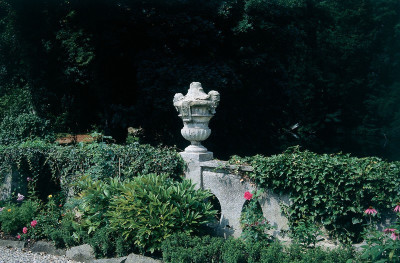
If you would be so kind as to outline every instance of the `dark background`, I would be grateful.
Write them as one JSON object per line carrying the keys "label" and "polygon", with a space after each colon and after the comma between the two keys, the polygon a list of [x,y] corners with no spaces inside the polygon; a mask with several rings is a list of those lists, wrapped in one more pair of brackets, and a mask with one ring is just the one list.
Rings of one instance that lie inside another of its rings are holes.
{"label": "dark background", "polygon": [[218,158],[225,159],[234,154],[245,155],[278,153],[291,145],[299,145],[317,152],[349,152],[357,156],[377,155],[390,160],[400,160],[400,2],[396,0],[350,0],[346,1],[288,0],[247,0],[207,1],[173,0],[164,1],[148,0],[70,0],[6,0],[0,2],[0,116],[3,120],[0,126],[1,143],[12,143],[28,136],[43,136],[60,133],[82,134],[96,130],[112,136],[119,143],[123,143],[127,135],[127,127],[143,127],[142,143],[176,145],[182,149],[188,144],[179,133],[183,125],[172,104],[174,93],[185,93],[192,81],[201,82],[205,91],[216,90],[221,93],[221,102],[210,124],[212,135],[204,144]]}

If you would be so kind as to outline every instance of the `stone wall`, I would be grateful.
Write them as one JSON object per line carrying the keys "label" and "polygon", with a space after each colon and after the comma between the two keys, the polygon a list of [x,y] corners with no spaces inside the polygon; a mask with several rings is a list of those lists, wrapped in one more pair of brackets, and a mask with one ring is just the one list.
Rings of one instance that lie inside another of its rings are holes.
{"label": "stone wall", "polygon": [[14,192],[15,196],[18,192],[25,195],[27,191],[27,189],[26,182],[23,182],[17,170],[18,169],[11,169],[10,171],[4,172],[3,170],[3,177],[1,181],[0,182],[0,200],[6,200],[10,198]]}
{"label": "stone wall", "polygon": [[[198,188],[207,189],[215,196],[219,203],[221,210],[221,215],[218,222],[212,225],[216,235],[227,237],[230,236],[239,237],[242,231],[240,224],[240,218],[245,201],[244,194],[247,191],[254,192],[257,187],[240,176],[240,172],[252,171],[252,167],[246,166],[238,166],[226,164],[228,162],[214,160],[208,161],[202,161],[195,157],[194,153],[190,155],[181,153],[187,164],[186,174],[186,178],[192,180]],[[282,230],[288,230],[288,221],[282,212],[281,208],[281,204],[289,205],[289,198],[285,195],[278,195],[268,190],[259,201],[261,207],[264,215],[271,225],[275,227],[271,234],[282,239]]]}

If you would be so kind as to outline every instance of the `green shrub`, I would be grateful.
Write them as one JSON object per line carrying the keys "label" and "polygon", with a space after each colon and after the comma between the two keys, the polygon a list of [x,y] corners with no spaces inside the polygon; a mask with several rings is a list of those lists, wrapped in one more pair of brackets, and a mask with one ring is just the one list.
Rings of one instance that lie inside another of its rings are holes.
{"label": "green shrub", "polygon": [[221,257],[223,262],[226,263],[243,263],[247,262],[246,247],[244,242],[240,239],[228,238],[224,243],[222,248]]}
{"label": "green shrub", "polygon": [[233,157],[231,161],[237,164],[244,163],[251,165],[255,170],[248,176],[261,188],[268,188],[280,192],[290,192],[291,204],[286,211],[291,227],[296,227],[298,222],[307,221],[323,224],[328,231],[335,237],[344,242],[359,241],[365,220],[362,212],[371,205],[383,211],[394,205],[398,200],[400,180],[400,162],[386,162],[374,157],[362,158],[351,157],[347,154],[317,154],[307,151],[300,151],[298,147],[292,147],[282,154],[266,157],[259,155],[243,158]]}
{"label": "green shrub", "polygon": [[191,236],[186,233],[180,233],[178,232],[170,237],[163,241],[161,249],[163,254],[163,258],[164,262],[169,263],[216,263],[221,261],[221,250],[224,243],[224,239],[215,237],[205,236],[201,237],[197,236]]}
{"label": "green shrub", "polygon": [[266,232],[272,228],[272,227],[264,216],[260,205],[257,200],[262,193],[261,191],[255,191],[254,195],[249,192],[245,192],[245,198],[248,199],[245,204],[241,214],[240,221],[242,228],[242,232],[241,236],[246,242],[255,241],[262,241],[260,240],[272,241],[273,237]]}
{"label": "green shrub", "polygon": [[16,116],[5,116],[0,123],[0,144],[9,144],[19,142],[27,139],[28,138],[40,137],[44,137],[48,134],[48,130],[49,122],[41,118],[34,114],[30,113],[23,113]]}
{"label": "green shrub", "polygon": [[64,214],[62,214],[62,218],[57,225],[53,225],[53,230],[47,233],[48,235],[47,239],[54,241],[56,247],[62,248],[66,247],[70,247],[81,244],[86,236],[86,232],[82,229],[76,220],[75,213],[68,211]]}
{"label": "green shrub", "polygon": [[34,218],[37,222],[37,224],[31,233],[35,235],[30,237],[31,239],[42,238],[48,238],[55,229],[59,228],[60,222],[62,220],[64,199],[62,195],[49,195],[48,198],[47,203],[41,206],[39,213]]}
{"label": "green shrub", "polygon": [[26,200],[21,202],[23,204],[10,204],[6,205],[0,213],[0,222],[1,230],[8,234],[13,234],[22,233],[22,228],[30,224],[30,223],[35,217],[39,210],[40,206],[40,202],[36,200]]}
{"label": "green shrub", "polygon": [[234,238],[225,239],[218,237],[200,236],[190,236],[184,233],[177,233],[166,239],[162,244],[163,260],[167,263],[236,263],[240,262],[247,263],[291,263],[295,262],[300,263],[340,263],[353,262],[349,260],[356,260],[356,256],[353,250],[345,247],[333,250],[327,250],[320,248],[305,248],[296,244],[288,246],[284,246],[278,241],[270,242],[264,241],[255,241],[245,242],[241,239],[232,239]]}
{"label": "green shrub", "polygon": [[321,227],[320,225],[310,221],[301,220],[296,223],[297,224],[293,224],[289,232],[289,237],[293,239],[293,241],[303,246],[307,247],[311,246],[315,247],[316,243],[321,240],[317,238],[324,233],[321,231]]}
{"label": "green shrub", "polygon": [[88,244],[89,244],[93,247],[96,257],[96,258],[103,257],[113,257],[115,254],[116,248],[115,235],[117,235],[108,225],[105,226],[97,229],[91,237],[86,240]]}
{"label": "green shrub", "polygon": [[128,241],[132,241],[140,250],[153,252],[160,249],[161,243],[164,240],[175,231],[194,232],[198,231],[201,226],[211,221],[217,211],[211,210],[212,205],[204,200],[210,196],[209,192],[201,190],[196,191],[190,181],[184,180],[180,182],[169,179],[167,175],[148,174],[123,182],[120,189],[122,194],[112,199],[109,211],[107,214],[112,228],[116,231],[122,233],[123,237]]}

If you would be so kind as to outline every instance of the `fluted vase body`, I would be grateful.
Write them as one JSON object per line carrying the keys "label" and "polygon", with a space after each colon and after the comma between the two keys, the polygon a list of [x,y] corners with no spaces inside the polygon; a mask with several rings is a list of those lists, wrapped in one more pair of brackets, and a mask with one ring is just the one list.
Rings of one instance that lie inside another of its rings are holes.
{"label": "fluted vase body", "polygon": [[211,132],[208,126],[209,121],[213,116],[216,108],[219,102],[219,93],[215,91],[211,91],[207,95],[203,90],[199,82],[192,82],[188,93],[185,97],[180,93],[176,94],[174,98],[174,105],[179,113],[179,117],[183,119],[184,126],[181,131],[182,136],[187,140],[191,142],[191,145],[185,148],[185,152],[192,153],[202,153],[207,152],[207,149],[200,144],[210,136]]}

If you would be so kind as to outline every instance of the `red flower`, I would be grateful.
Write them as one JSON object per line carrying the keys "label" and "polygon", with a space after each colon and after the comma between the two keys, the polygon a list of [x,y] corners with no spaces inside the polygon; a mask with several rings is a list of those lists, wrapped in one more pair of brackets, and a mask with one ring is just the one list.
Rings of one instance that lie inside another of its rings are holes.
{"label": "red flower", "polygon": [[33,220],[32,222],[31,220],[31,226],[34,227],[37,225],[37,220]]}
{"label": "red flower", "polygon": [[17,235],[17,238],[20,239],[22,237],[19,235]]}
{"label": "red flower", "polygon": [[28,231],[28,228],[26,227],[24,227],[22,231],[25,235]]}
{"label": "red flower", "polygon": [[246,191],[244,195],[244,198],[247,200],[251,200],[253,196],[253,194],[252,194],[248,191]]}

